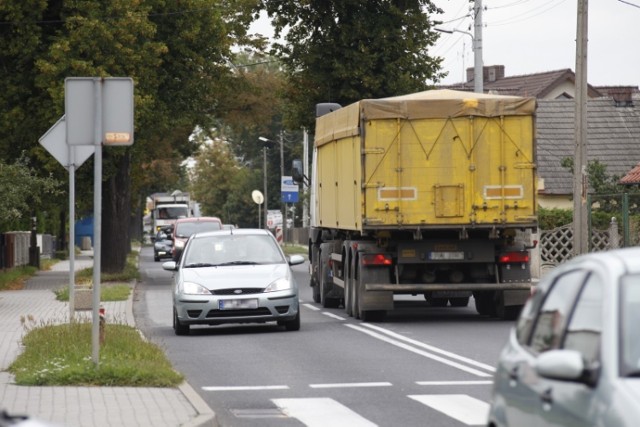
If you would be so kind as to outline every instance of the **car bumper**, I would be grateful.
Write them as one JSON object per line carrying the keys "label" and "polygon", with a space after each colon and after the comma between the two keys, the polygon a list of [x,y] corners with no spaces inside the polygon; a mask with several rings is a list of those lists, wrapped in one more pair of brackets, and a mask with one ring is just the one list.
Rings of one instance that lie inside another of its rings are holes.
{"label": "car bumper", "polygon": [[[174,305],[179,321],[184,324],[199,324],[212,325],[230,323],[262,323],[272,321],[286,321],[295,319],[299,309],[298,294],[283,291],[267,294],[253,294],[240,297],[226,296],[208,296],[204,297],[193,295],[174,295]],[[220,300],[251,300],[258,299],[256,308],[220,309]]]}

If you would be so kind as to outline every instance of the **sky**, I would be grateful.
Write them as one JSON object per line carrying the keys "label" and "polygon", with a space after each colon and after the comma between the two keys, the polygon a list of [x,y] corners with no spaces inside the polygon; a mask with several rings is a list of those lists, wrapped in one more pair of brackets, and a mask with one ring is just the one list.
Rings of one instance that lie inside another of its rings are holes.
{"label": "sky", "polygon": [[[569,68],[575,71],[576,59],[577,0],[483,0],[483,29],[482,40],[484,65],[505,65],[505,76],[521,75]],[[588,7],[587,79],[590,84],[598,86],[640,85],[640,0],[590,0]],[[471,36],[455,32],[451,34],[444,33],[432,51],[434,55],[444,58],[443,67],[449,74],[442,82],[446,84],[459,82],[465,79],[463,70],[474,65]],[[434,0],[435,4],[446,12],[438,18],[444,23],[438,27],[474,33],[472,18],[458,19],[468,14],[469,0]]]}
{"label": "sky", "polygon": [[[505,65],[505,76],[523,75],[569,68],[575,71],[576,57],[577,0],[482,0],[483,10],[482,57],[484,66]],[[588,6],[587,80],[592,86],[640,86],[640,0],[590,0]],[[442,67],[449,74],[439,83],[444,84],[458,83],[467,79],[465,68],[473,68],[472,36],[454,31],[454,34],[442,33],[440,39],[430,51],[430,55],[443,57]],[[439,28],[474,33],[469,0],[432,0],[444,13],[431,18],[443,22]],[[268,36],[273,34],[267,18],[263,17],[253,25],[252,30]]]}

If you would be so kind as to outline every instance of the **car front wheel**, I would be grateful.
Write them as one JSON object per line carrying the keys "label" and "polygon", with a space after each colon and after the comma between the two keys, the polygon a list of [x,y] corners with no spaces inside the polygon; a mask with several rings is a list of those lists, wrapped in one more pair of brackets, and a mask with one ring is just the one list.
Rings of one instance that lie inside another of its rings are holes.
{"label": "car front wheel", "polygon": [[187,324],[182,324],[179,320],[178,318],[176,309],[174,307],[173,314],[173,327],[176,335],[187,335],[189,334],[190,326]]}
{"label": "car front wheel", "polygon": [[293,320],[288,321],[284,321],[280,323],[279,324],[283,325],[287,331],[298,331],[300,328],[301,323],[300,320],[300,310],[298,310],[298,312],[296,316]]}

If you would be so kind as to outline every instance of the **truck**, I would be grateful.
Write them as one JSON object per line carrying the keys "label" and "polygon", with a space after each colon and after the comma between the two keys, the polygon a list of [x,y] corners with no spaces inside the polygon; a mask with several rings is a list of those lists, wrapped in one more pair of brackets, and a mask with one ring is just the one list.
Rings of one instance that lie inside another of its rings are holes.
{"label": "truck", "polygon": [[423,295],[431,307],[467,306],[473,295],[477,313],[507,319],[515,318],[530,295],[532,287],[529,251],[536,246],[531,234],[537,232],[536,171],[534,136],[536,100],[532,98],[483,94],[449,90],[432,90],[395,97],[361,100],[345,107],[335,104],[318,104],[310,179],[294,167],[294,179],[310,181],[310,209],[309,254],[313,300],[325,307],[343,307],[348,315],[367,321],[383,320],[387,312],[394,309],[394,295]]}
{"label": "truck", "polygon": [[153,234],[174,224],[177,219],[189,217],[193,216],[192,210],[193,210],[192,202],[188,193],[184,193],[179,191],[175,191],[171,193],[156,193],[151,196],[152,204],[151,214],[152,230]]}

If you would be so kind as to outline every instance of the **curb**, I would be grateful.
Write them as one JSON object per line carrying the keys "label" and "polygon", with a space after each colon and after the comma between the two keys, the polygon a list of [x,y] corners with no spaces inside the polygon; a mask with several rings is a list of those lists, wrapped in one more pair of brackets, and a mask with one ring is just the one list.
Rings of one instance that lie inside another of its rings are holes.
{"label": "curb", "polygon": [[[186,381],[177,387],[193,407],[198,415],[191,420],[181,425],[185,427],[202,427],[206,426],[213,427],[220,427],[215,416],[215,413],[197,393]],[[133,280],[132,283],[131,294],[127,301],[126,312],[127,322],[135,327],[143,338],[147,340],[139,329],[135,325],[135,318],[133,314],[133,302],[137,280]]]}

